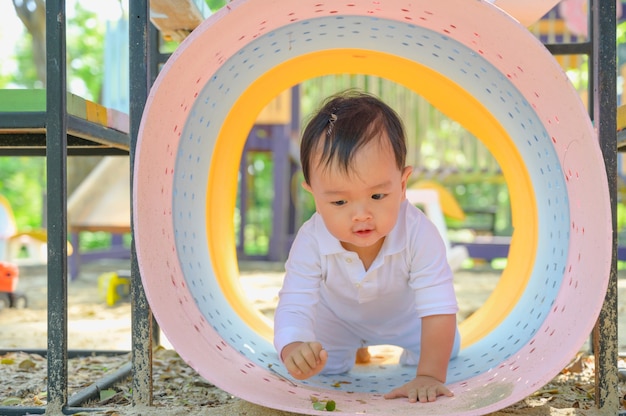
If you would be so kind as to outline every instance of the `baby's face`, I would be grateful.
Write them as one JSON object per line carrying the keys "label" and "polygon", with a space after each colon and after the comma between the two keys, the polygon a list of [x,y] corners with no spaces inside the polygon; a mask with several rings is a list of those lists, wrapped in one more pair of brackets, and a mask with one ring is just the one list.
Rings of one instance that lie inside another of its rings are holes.
{"label": "baby's face", "polygon": [[349,174],[334,165],[328,166],[319,165],[319,157],[313,157],[310,174],[310,185],[304,185],[314,196],[317,211],[322,217],[328,230],[338,239],[347,250],[358,252],[382,243],[382,239],[394,228],[401,203],[405,199],[406,183],[411,172],[411,168],[398,169],[394,155],[387,139],[383,137],[379,140],[373,140],[356,153]]}

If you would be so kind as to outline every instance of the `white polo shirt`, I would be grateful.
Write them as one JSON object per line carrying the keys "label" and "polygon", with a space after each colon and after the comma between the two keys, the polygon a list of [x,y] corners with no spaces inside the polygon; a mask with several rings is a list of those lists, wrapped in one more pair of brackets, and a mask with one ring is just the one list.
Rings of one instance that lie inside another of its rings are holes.
{"label": "white polo shirt", "polygon": [[[456,314],[458,307],[453,285],[453,275],[447,262],[445,246],[437,229],[424,213],[405,200],[401,206],[397,222],[367,272],[356,253],[344,249],[338,240],[330,234],[319,214],[314,214],[299,230],[292,246],[286,265],[286,272],[275,315],[274,344],[279,353],[285,345],[297,341],[316,341],[316,316],[323,311],[332,311],[332,315],[348,327],[365,333],[364,338],[376,343],[384,343],[388,335],[407,333],[407,328],[415,328],[416,321],[425,316],[443,314]],[[337,331],[332,337],[341,337],[341,331]]]}

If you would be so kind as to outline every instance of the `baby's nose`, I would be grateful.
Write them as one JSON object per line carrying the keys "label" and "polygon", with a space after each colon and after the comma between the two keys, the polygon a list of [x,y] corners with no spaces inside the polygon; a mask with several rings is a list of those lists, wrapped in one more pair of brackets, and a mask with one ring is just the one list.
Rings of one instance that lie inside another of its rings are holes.
{"label": "baby's nose", "polygon": [[372,218],[371,212],[365,204],[358,204],[355,208],[355,210],[353,214],[353,220],[356,221],[364,221]]}

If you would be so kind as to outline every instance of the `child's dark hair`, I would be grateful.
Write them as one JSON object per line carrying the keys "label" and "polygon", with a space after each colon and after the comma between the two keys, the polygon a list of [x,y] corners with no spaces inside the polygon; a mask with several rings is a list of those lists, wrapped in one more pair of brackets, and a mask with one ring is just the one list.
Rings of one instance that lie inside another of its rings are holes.
{"label": "child's dark hair", "polygon": [[327,98],[324,104],[307,124],[304,130],[301,143],[300,156],[305,182],[309,183],[312,159],[316,152],[321,152],[320,163],[327,167],[334,162],[348,174],[354,154],[357,150],[385,132],[387,135],[395,157],[397,166],[401,170],[405,167],[406,151],[406,142],[404,128],[400,118],[394,110],[379,99],[369,94],[353,90],[349,90]]}

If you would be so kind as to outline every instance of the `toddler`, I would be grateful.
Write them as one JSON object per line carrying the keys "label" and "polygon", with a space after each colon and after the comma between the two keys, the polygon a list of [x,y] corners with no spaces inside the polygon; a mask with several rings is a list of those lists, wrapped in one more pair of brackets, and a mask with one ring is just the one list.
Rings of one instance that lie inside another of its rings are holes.
{"label": "toddler", "polygon": [[451,270],[447,262],[445,246],[436,228],[421,211],[406,200],[405,191],[412,168],[405,165],[406,147],[404,128],[398,116],[390,107],[374,96],[356,91],[348,91],[329,98],[304,129],[301,145],[301,161],[304,178],[303,187],[314,196],[316,212],[298,231],[285,265],[286,272],[275,316],[274,346],[293,378],[303,380],[318,374],[339,374],[349,371],[355,363],[355,353],[367,360],[367,345],[395,344],[403,349],[400,364],[416,366],[416,378],[384,395],[388,399],[405,397],[411,402],[430,402],[442,395],[453,396],[445,384],[449,360],[458,354],[460,340],[456,320],[457,305]]}

